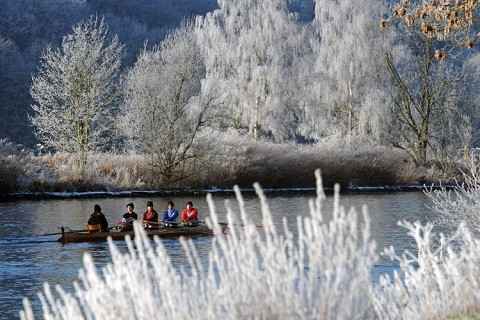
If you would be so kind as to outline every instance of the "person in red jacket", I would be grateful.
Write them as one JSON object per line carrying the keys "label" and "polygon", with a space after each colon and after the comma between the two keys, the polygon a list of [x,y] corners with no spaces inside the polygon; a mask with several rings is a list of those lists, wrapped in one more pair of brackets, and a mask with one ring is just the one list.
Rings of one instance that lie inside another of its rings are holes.
{"label": "person in red jacket", "polygon": [[151,229],[158,228],[158,214],[153,208],[153,202],[151,201],[147,201],[147,209],[144,214],[143,216],[143,220],[144,226],[146,229]]}
{"label": "person in red jacket", "polygon": [[186,204],[186,208],[181,212],[181,222],[189,224],[194,224],[198,223],[198,211],[197,209],[193,207],[193,203],[189,200]]}

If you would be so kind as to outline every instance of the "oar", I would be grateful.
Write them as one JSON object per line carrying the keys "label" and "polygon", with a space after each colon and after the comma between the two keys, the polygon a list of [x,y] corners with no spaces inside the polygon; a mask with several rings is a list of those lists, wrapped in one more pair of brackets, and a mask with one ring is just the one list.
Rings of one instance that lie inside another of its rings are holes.
{"label": "oar", "polygon": [[[232,226],[245,227],[248,225],[240,224],[230,224],[226,222],[220,222],[217,224],[224,226]],[[253,225],[257,228],[264,228],[264,226],[262,225]]]}
{"label": "oar", "polygon": [[[62,231],[54,233],[48,233],[46,234],[34,235],[40,237],[47,236],[60,235],[68,233],[89,232],[88,231],[90,230],[86,229],[82,229],[84,230],[66,230],[62,232]],[[115,228],[117,226],[113,226],[108,228],[109,231]]]}
{"label": "oar", "polygon": [[[242,224],[230,224],[226,222],[218,222],[219,225],[224,226],[231,226],[246,227],[246,225]],[[200,220],[199,220],[195,222],[198,222],[196,223],[207,225],[206,221]],[[263,225],[255,225],[256,228],[263,228]],[[164,222],[162,223],[178,224],[182,224],[180,223],[174,222],[176,223],[168,222]],[[154,224],[153,222],[152,224]]]}
{"label": "oar", "polygon": [[55,240],[41,240],[23,241],[13,241],[13,240],[3,244],[2,245],[12,246],[17,245],[31,244],[46,243],[56,243],[59,241]]}
{"label": "oar", "polygon": [[34,236],[38,236],[41,237],[46,236],[61,235],[67,233],[68,233],[85,232],[90,231],[85,229],[86,230],[73,230],[65,231],[61,232],[51,233],[36,235]]}
{"label": "oar", "polygon": [[142,222],[146,224],[157,225],[169,224],[174,225],[179,225],[182,223],[180,222],[175,222],[165,221],[161,220],[157,222],[153,221],[151,221],[143,220]]}
{"label": "oar", "polygon": [[[157,225],[169,224],[173,225],[177,225],[177,226],[182,224],[182,222],[176,222],[162,221],[162,220],[158,222],[152,221],[143,221],[142,219],[142,222],[146,224]],[[226,222],[219,222],[218,224],[222,226],[232,226],[245,227],[248,225],[240,224],[230,224]],[[199,224],[203,224],[206,225],[206,222],[201,220],[197,220],[199,221],[195,221]],[[264,226],[262,225],[255,225],[256,228],[264,228]]]}

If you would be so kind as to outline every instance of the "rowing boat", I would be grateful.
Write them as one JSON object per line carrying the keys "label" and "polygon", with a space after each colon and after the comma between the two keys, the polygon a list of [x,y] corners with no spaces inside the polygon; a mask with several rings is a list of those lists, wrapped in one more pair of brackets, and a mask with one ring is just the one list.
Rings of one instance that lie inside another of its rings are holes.
{"label": "rowing boat", "polygon": [[[66,243],[91,242],[97,242],[106,241],[109,237],[113,240],[124,240],[127,235],[134,238],[135,234],[134,231],[127,231],[129,232],[119,231],[100,232],[90,233],[85,231],[73,232],[64,231],[58,240],[59,242]],[[146,230],[147,236],[152,237],[157,236],[161,238],[178,237],[211,236],[214,234],[212,229],[203,224],[195,226],[190,226],[168,227],[151,230]]]}

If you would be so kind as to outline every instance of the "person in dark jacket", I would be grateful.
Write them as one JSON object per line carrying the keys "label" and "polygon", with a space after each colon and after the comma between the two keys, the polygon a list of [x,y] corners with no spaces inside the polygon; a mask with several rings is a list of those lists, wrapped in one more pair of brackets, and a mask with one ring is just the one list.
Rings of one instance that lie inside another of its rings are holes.
{"label": "person in dark jacket", "polygon": [[178,218],[179,214],[178,210],[174,208],[174,203],[171,201],[169,201],[167,210],[164,212],[163,217],[163,221],[166,225],[176,223]]}
{"label": "person in dark jacket", "polygon": [[134,204],[132,203],[128,203],[127,206],[127,213],[124,214],[122,218],[122,226],[123,224],[122,230],[124,231],[128,231],[133,230],[133,222],[138,219],[138,217],[136,213],[134,211]]}
{"label": "person in dark jacket", "polygon": [[104,232],[108,232],[108,222],[101,210],[101,208],[98,204],[94,204],[94,211],[91,215],[87,223],[88,223],[89,226],[100,225],[101,227],[99,231]]}
{"label": "person in dark jacket", "polygon": [[154,210],[152,201],[148,201],[147,204],[147,209],[144,213],[143,218],[143,223],[145,227],[149,229],[156,228],[158,227],[158,213]]}

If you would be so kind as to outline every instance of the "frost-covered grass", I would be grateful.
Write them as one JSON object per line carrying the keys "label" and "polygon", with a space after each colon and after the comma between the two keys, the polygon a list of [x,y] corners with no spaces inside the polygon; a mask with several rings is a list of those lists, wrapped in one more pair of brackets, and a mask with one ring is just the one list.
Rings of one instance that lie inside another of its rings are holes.
{"label": "frost-covered grass", "polygon": [[8,178],[6,192],[12,193],[21,191],[42,192],[86,191],[134,189],[145,188],[147,184],[146,180],[149,176],[146,167],[146,161],[143,156],[127,154],[97,153],[90,154],[85,172],[81,175],[77,168],[77,158],[74,154],[63,153],[49,154],[36,156],[29,152],[2,154],[0,149],[0,191],[2,191],[3,179]]}
{"label": "frost-covered grass", "polygon": [[[480,311],[480,239],[475,238],[462,224],[456,233],[447,238],[433,236],[431,224],[423,226],[418,223],[402,223],[417,243],[418,252],[397,255],[392,248],[386,252],[400,264],[400,270],[393,280],[383,276],[379,285],[374,285],[370,278],[370,272],[377,258],[374,243],[370,238],[369,221],[366,211],[360,217],[353,211],[347,212],[340,204],[338,191],[335,195],[333,212],[323,212],[322,207],[325,197],[317,171],[317,199],[310,201],[310,215],[297,218],[297,225],[287,225],[286,220],[281,228],[273,224],[267,201],[260,188],[255,187],[260,198],[263,229],[256,228],[244,208],[240,191],[236,189],[239,212],[234,212],[227,203],[228,221],[232,226],[228,235],[221,235],[212,199],[208,197],[210,208],[210,222],[216,232],[207,262],[201,260],[192,241],[181,239],[188,264],[179,269],[174,268],[161,240],[149,241],[140,226],[136,225],[137,237],[133,240],[127,239],[128,252],[122,254],[111,241],[112,263],[99,272],[88,254],[84,259],[84,267],[74,292],[67,293],[58,287],[53,291],[48,285],[41,297],[43,308],[42,319],[290,319],[470,319]],[[26,300],[20,317],[24,320],[34,319],[30,303]]]}
{"label": "frost-covered grass", "polygon": [[465,169],[463,173],[463,177],[451,191],[444,188],[437,190],[427,190],[426,195],[431,199],[434,209],[439,213],[439,217],[437,223],[441,225],[456,225],[464,220],[470,228],[476,232],[480,232],[480,157],[473,154],[470,154],[469,161],[464,164]]}
{"label": "frost-covered grass", "polygon": [[480,239],[475,237],[464,225],[460,225],[456,233],[449,237],[435,237],[432,233],[433,225],[422,226],[418,223],[403,223],[416,242],[418,250],[415,254],[408,253],[398,256],[393,249],[388,250],[391,257],[400,263],[400,271],[393,280],[385,277],[380,281],[380,285],[376,290],[374,299],[377,316],[381,319],[407,319],[412,320],[419,319],[447,319],[454,318],[460,315],[470,315],[480,312]]}
{"label": "frost-covered grass", "polygon": [[65,153],[58,153],[51,155],[44,155],[33,159],[37,164],[53,174],[54,178],[46,181],[39,178],[40,185],[44,181],[47,186],[50,185],[57,191],[72,190],[78,190],[87,191],[96,190],[135,189],[145,187],[148,176],[146,161],[143,156],[132,154],[90,153],[85,171],[82,175],[78,172],[76,162],[77,158],[74,155]]}
{"label": "frost-covered grass", "polygon": [[326,186],[332,187],[336,183],[340,183],[344,187],[351,185],[363,185],[374,186],[410,182],[416,181],[421,175],[409,162],[405,153],[398,149],[370,144],[364,141],[359,141],[348,146],[343,138],[338,140],[328,141],[314,145],[299,145],[277,144],[262,142],[250,145],[247,149],[248,164],[238,177],[237,183],[246,186],[258,181],[264,186],[269,187],[295,186],[299,187],[312,186],[311,173],[319,167],[325,173],[323,178]]}
{"label": "frost-covered grass", "polygon": [[201,137],[196,151],[202,156],[194,168],[195,174],[188,179],[194,185],[207,186],[230,187],[236,184],[242,187],[250,187],[254,182],[258,182],[265,187],[314,187],[310,174],[319,168],[325,173],[323,179],[326,186],[332,187],[336,181],[344,187],[351,185],[359,185],[368,186],[403,183],[413,183],[419,180],[428,180],[433,181],[435,173],[424,168],[417,168],[409,161],[406,153],[398,149],[376,145],[364,139],[358,139],[348,142],[342,138],[334,138],[311,145],[285,143],[281,144],[264,141],[253,141],[244,135],[240,135],[233,130],[222,135],[217,132],[208,132]]}
{"label": "frost-covered grass", "polygon": [[378,316],[382,319],[435,319],[468,320],[479,319],[480,309],[480,240],[479,236],[480,218],[479,212],[480,204],[480,186],[478,158],[471,157],[462,182],[453,190],[442,189],[434,191],[430,190],[426,193],[432,201],[433,207],[439,214],[439,219],[433,222],[440,225],[441,229],[453,229],[458,226],[456,232],[449,236],[433,234],[433,224],[423,226],[418,223],[402,223],[414,240],[418,249],[416,253],[399,255],[391,247],[386,253],[400,264],[400,273],[396,275],[394,280],[384,278],[375,294],[375,306]]}
{"label": "frost-covered grass", "polygon": [[[49,191],[106,191],[163,188],[167,189],[191,187],[196,188],[207,188],[211,187],[230,188],[235,184],[249,189],[254,182],[260,182],[264,187],[275,188],[314,187],[310,174],[319,167],[325,173],[324,180],[326,186],[331,187],[336,181],[344,188],[350,186],[368,186],[391,185],[401,183],[414,183],[418,181],[435,181],[435,171],[416,167],[402,150],[375,145],[363,140],[354,141],[348,144],[342,139],[329,140],[313,145],[303,145],[287,143],[279,144],[263,141],[254,141],[246,136],[231,132],[222,136],[217,132],[204,132],[199,138],[194,150],[197,157],[187,162],[182,166],[184,179],[175,183],[166,182],[151,165],[147,154],[89,153],[85,173],[79,174],[77,155],[65,153],[48,154],[36,156],[30,153],[22,153],[23,161],[13,161],[16,167],[15,174],[10,180],[9,192],[20,191],[44,192]],[[3,166],[3,170],[11,172],[9,167]]]}

